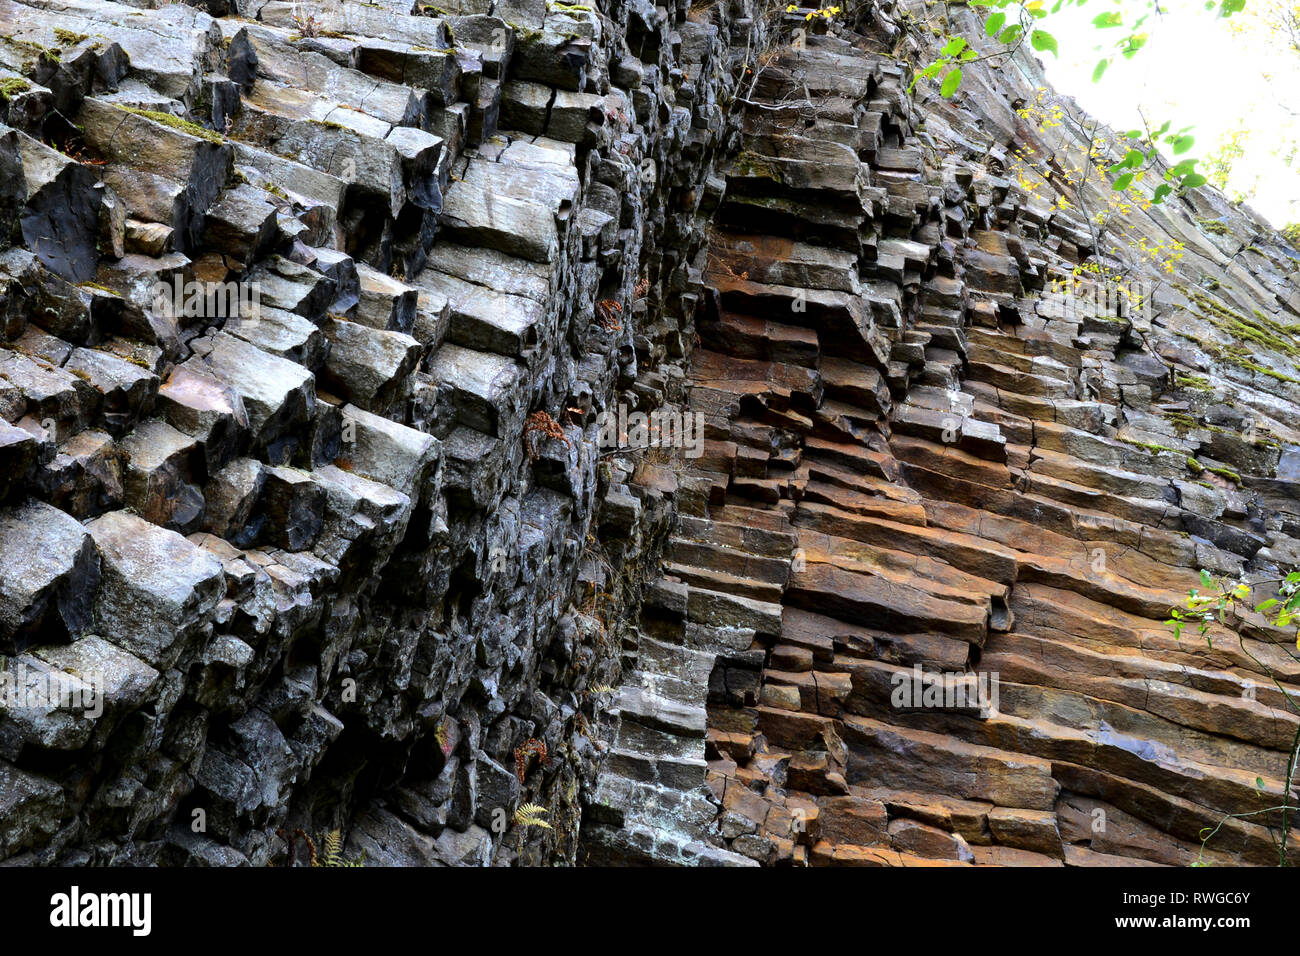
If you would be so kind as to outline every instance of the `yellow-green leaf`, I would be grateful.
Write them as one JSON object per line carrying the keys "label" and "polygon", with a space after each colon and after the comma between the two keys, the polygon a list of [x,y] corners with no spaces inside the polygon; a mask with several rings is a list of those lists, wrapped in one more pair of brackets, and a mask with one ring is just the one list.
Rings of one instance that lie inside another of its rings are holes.
{"label": "yellow-green leaf", "polygon": [[950,98],[954,95],[961,83],[963,76],[961,68],[958,67],[951,70],[946,74],[942,82],[940,91],[942,96],[946,98]]}
{"label": "yellow-green leaf", "polygon": [[1058,45],[1056,39],[1050,34],[1044,31],[1036,30],[1031,35],[1031,44],[1035,50],[1042,52],[1049,51],[1058,56]]}

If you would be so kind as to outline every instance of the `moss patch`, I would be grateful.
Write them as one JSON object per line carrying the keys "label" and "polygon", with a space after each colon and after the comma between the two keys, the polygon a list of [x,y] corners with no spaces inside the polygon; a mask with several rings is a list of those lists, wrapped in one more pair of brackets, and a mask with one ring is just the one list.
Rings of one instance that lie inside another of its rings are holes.
{"label": "moss patch", "polygon": [[15,96],[28,91],[31,89],[31,83],[26,79],[19,77],[11,77],[0,82],[0,101],[6,102]]}
{"label": "moss patch", "polygon": [[1154,455],[1165,452],[1181,455],[1183,453],[1176,449],[1167,446],[1154,443],[1146,443],[1120,437],[1118,440],[1132,446],[1144,449],[1149,453]]}
{"label": "moss patch", "polygon": [[285,201],[291,201],[287,192],[277,185],[268,181],[264,181],[259,185],[263,190]]}
{"label": "moss patch", "polygon": [[1201,391],[1209,392],[1213,391],[1213,387],[1206,377],[1190,374],[1176,373],[1175,378],[1175,383],[1177,387]]}
{"label": "moss patch", "polygon": [[1204,470],[1210,473],[1214,474],[1231,481],[1237,484],[1241,484],[1241,477],[1237,473],[1225,468],[1221,468],[1205,466]]}
{"label": "moss patch", "polygon": [[1274,370],[1261,365],[1251,360],[1249,351],[1240,346],[1232,346],[1222,352],[1229,362],[1230,361],[1242,368],[1285,382],[1296,384],[1300,384],[1300,379]]}
{"label": "moss patch", "polygon": [[141,116],[153,121],[193,136],[218,144],[223,142],[222,137],[214,132],[199,125],[171,114],[134,107],[125,106],[118,104],[118,108],[126,112]]}
{"label": "moss patch", "polygon": [[1246,316],[1227,307],[1200,292],[1192,291],[1190,296],[1200,314],[1214,325],[1237,339],[1252,342],[1262,347],[1290,356],[1300,356],[1300,345],[1292,329],[1274,321],[1261,312],[1256,311],[1253,316]]}
{"label": "moss patch", "polygon": [[743,177],[768,179],[779,183],[783,182],[779,168],[770,158],[762,156],[747,149],[738,155],[733,162],[732,171]]}
{"label": "moss patch", "polygon": [[1197,429],[1202,427],[1196,419],[1189,415],[1171,412],[1165,414],[1165,418],[1173,424],[1176,432],[1181,437],[1188,431]]}

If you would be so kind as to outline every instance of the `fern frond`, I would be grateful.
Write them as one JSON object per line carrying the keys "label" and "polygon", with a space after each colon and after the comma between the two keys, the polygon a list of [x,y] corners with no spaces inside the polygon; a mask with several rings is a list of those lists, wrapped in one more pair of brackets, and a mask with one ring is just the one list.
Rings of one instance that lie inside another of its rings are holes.
{"label": "fern frond", "polygon": [[324,859],[322,865],[329,867],[342,866],[342,857],[343,845],[340,830],[336,829],[327,833],[323,839]]}
{"label": "fern frond", "polygon": [[546,808],[530,803],[520,804],[516,810],[514,816],[515,823],[523,827],[535,826],[547,829],[553,829],[552,825],[543,819],[541,816],[549,812]]}

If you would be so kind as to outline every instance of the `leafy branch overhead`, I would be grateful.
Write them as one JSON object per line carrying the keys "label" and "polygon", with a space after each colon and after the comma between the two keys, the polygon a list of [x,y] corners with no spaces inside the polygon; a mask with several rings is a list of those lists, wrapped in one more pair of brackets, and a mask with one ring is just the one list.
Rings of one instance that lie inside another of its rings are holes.
{"label": "leafy branch overhead", "polygon": [[[1027,40],[1033,51],[1060,56],[1056,37],[1039,24],[1068,7],[1084,7],[1089,0],[1057,0],[1048,7],[1046,0],[969,0],[969,5],[989,10],[982,27],[983,37],[992,40],[998,48],[984,54],[971,47],[974,39],[934,29],[945,41],[934,60],[914,74],[912,88],[921,80],[938,80],[940,95],[948,99],[956,95],[965,79],[963,67],[978,61],[988,61],[996,69],[1009,61]],[[1131,59],[1148,43],[1153,18],[1162,12],[1157,0],[1140,0],[1135,4],[1125,4],[1123,0],[1113,0],[1114,5],[1121,8],[1104,10],[1091,19],[1091,26],[1107,39],[1096,48],[1102,55],[1093,70],[1092,81],[1099,82],[1116,58]],[[1176,156],[1187,152],[1193,142],[1189,127],[1170,134],[1170,121],[1155,131],[1133,131],[1127,134],[1129,149],[1124,157],[1107,168],[1113,190],[1121,193],[1142,181],[1154,169],[1160,146],[1169,146]],[[1205,184],[1209,178],[1196,170],[1196,159],[1183,159],[1162,173],[1164,181],[1156,187],[1150,201],[1158,205],[1170,196]],[[1225,18],[1242,11],[1247,0],[1205,0],[1205,9]]]}
{"label": "leafy branch overhead", "polygon": [[[1177,132],[1170,132],[1171,122],[1167,121],[1154,132],[1147,130],[1130,130],[1125,135],[1128,145],[1127,154],[1118,162],[1110,165],[1107,171],[1113,176],[1112,189],[1120,193],[1136,183],[1141,183],[1152,169],[1159,152],[1159,143],[1167,144],[1176,156],[1186,153],[1195,142],[1190,133],[1191,127],[1185,127]],[[1155,188],[1151,201],[1159,204],[1175,190],[1193,189],[1205,184],[1209,178],[1195,170],[1197,159],[1185,159],[1164,171],[1163,177],[1166,181]]]}

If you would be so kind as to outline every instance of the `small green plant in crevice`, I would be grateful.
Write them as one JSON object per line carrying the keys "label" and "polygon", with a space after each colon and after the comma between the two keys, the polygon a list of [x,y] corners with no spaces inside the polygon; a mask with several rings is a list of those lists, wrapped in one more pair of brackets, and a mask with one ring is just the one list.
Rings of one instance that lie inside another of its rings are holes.
{"label": "small green plant in crevice", "polygon": [[1214,388],[1209,379],[1203,376],[1178,372],[1175,377],[1175,385],[1180,388],[1184,388],[1197,391],[1212,392]]}
{"label": "small green plant in crevice", "polygon": [[[1243,606],[1263,616],[1267,625],[1282,629],[1294,629],[1297,651],[1300,646],[1300,571],[1292,571],[1284,576],[1250,583],[1212,574],[1209,570],[1200,569],[1201,588],[1191,588],[1180,606],[1171,609],[1166,625],[1171,628],[1175,639],[1180,639],[1186,627],[1194,625],[1209,647],[1214,647],[1208,631],[1216,623],[1226,628]],[[1300,755],[1300,725],[1291,743],[1285,778],[1281,785],[1281,804],[1252,811],[1224,815],[1217,825],[1200,829],[1201,849],[1193,866],[1205,866],[1204,853],[1209,840],[1231,819],[1244,819],[1265,814],[1279,814],[1280,837],[1275,837],[1279,865],[1288,865],[1288,841],[1291,818],[1297,808],[1290,803],[1290,795]],[[1255,663],[1274,685],[1292,711],[1300,715],[1300,703],[1278,679],[1271,668],[1250,651],[1238,629],[1237,638],[1239,649]],[[1252,606],[1251,599],[1256,589],[1265,585],[1276,585],[1276,594]],[[1293,661],[1300,662],[1300,656],[1284,643],[1280,647]],[[1256,777],[1256,787],[1262,794],[1267,790],[1263,778]]]}
{"label": "small green plant in crevice", "polygon": [[1178,454],[1183,454],[1179,450],[1165,445],[1154,443],[1142,442],[1120,436],[1116,436],[1118,441],[1131,446],[1143,449],[1152,455],[1157,455],[1163,452]]}
{"label": "small green plant in crevice", "polygon": [[19,70],[24,73],[29,73],[40,64],[52,65],[56,66],[61,63],[61,50],[56,47],[47,47],[15,36],[7,35],[2,38],[32,58],[23,60]]}

